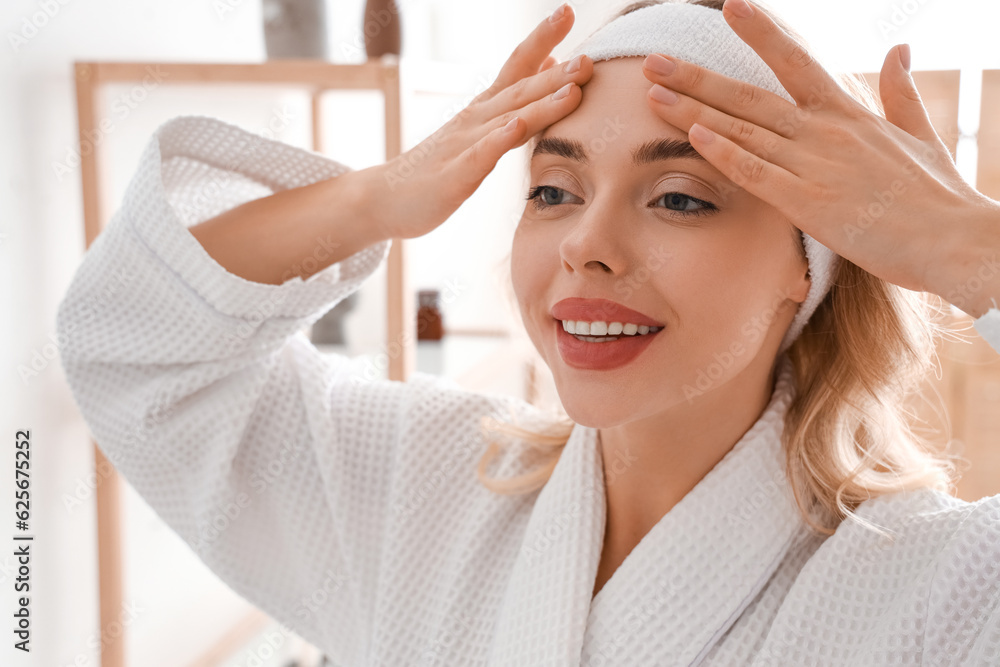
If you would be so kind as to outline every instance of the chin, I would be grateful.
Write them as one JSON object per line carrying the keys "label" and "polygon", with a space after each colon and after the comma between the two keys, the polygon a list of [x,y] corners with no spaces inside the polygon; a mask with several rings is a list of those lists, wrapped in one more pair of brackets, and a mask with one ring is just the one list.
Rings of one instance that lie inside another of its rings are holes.
{"label": "chin", "polygon": [[635,420],[637,414],[634,406],[625,401],[608,401],[606,397],[599,397],[587,398],[571,396],[566,396],[561,391],[559,395],[562,406],[566,413],[574,422],[586,427],[607,429]]}

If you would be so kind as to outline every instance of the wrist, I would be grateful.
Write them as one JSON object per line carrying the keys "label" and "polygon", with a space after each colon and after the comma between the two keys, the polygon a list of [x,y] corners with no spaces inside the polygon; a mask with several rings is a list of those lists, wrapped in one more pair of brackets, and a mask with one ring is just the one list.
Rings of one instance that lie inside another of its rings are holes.
{"label": "wrist", "polygon": [[962,235],[959,246],[953,255],[958,258],[952,262],[954,267],[947,288],[937,293],[973,318],[979,318],[994,307],[1000,307],[1000,202],[994,201],[978,193],[981,198],[979,204],[973,208],[968,219],[960,226],[970,232]]}
{"label": "wrist", "polygon": [[384,224],[377,216],[378,208],[372,200],[372,193],[376,191],[371,185],[372,179],[372,168],[348,171],[327,181],[326,204],[334,214],[332,218],[340,228],[337,232],[338,237],[343,240],[345,246],[351,249],[351,254],[390,238],[386,232]]}

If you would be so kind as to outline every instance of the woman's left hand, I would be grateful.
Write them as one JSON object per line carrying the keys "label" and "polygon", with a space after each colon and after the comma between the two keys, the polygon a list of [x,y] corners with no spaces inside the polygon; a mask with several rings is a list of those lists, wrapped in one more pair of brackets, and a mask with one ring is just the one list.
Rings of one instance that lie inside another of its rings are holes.
{"label": "woman's left hand", "polygon": [[[875,275],[907,289],[933,292],[975,317],[985,313],[993,296],[1000,302],[1000,204],[974,189],[960,176],[949,151],[933,127],[906,66],[901,62],[902,46],[889,51],[881,72],[879,87],[886,118],[873,113],[849,95],[823,67],[760,10],[745,18],[733,14],[729,0],[723,15],[732,28],[768,65],[797,105],[770,92],[676,58],[674,72],[665,75],[652,68],[661,56],[654,54],[645,60],[644,74],[653,84],[648,101],[655,114],[687,133],[694,148],[736,185],[775,208],[797,227],[843,257]],[[658,98],[663,86],[676,93],[677,102],[669,105]],[[694,124],[712,131],[704,136]]]}

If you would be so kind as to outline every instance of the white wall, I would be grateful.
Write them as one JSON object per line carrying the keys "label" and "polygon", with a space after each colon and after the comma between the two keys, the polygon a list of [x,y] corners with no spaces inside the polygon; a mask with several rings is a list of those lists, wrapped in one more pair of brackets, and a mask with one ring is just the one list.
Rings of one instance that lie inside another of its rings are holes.
{"label": "white wall", "polygon": [[[79,172],[74,166],[61,176],[55,169],[77,147],[73,60],[186,61],[259,61],[264,55],[258,0],[4,0],[0,13],[0,255],[0,407],[0,435],[10,444],[16,429],[32,430],[32,531],[36,536],[32,566],[32,653],[28,657],[12,650],[9,633],[0,652],[2,664],[43,666],[98,663],[89,642],[97,633],[93,500],[85,482],[93,464],[86,434],[54,356],[58,343],[52,339],[56,307],[83,252]],[[828,3],[774,0],[773,5],[816,44],[818,54],[836,68],[876,72],[893,43],[911,42],[914,69],[1000,68],[1000,52],[993,47],[1000,11],[999,3],[949,0],[840,0],[827,17],[818,9]],[[454,323],[487,325],[504,321],[497,279],[478,258],[448,249],[480,242],[504,254],[522,195],[517,156],[509,156],[457,216],[427,237],[413,242],[413,283],[418,287],[458,278],[470,286],[445,315]],[[411,0],[403,3],[404,49],[408,56],[452,60],[495,72],[516,44],[557,1],[471,3],[458,0]],[[292,90],[264,92],[243,86],[221,91],[163,85],[146,89],[119,85],[106,99],[135,102],[135,108],[114,117],[114,129],[106,138],[108,155],[116,167],[107,180],[117,202],[138,156],[153,129],[171,116],[206,112],[259,131],[286,104],[305,122],[306,99]],[[129,589],[144,610],[130,627],[134,654],[152,661],[156,654],[169,659],[188,640],[161,632],[167,616],[179,622],[146,570],[130,571],[148,585]],[[341,108],[378,109],[377,101],[361,96],[330,105],[329,120],[336,129],[330,155],[358,169],[380,159],[382,148],[378,117],[344,131],[342,125],[361,121],[340,116]],[[167,565],[137,559],[143,548],[192,577],[188,585],[217,586],[170,533],[164,533],[140,503],[132,503],[128,520],[152,536],[145,545],[130,545],[131,566],[155,571]],[[358,42],[362,0],[330,3],[331,61],[352,62],[350,46]],[[561,56],[602,21],[618,3],[589,0],[574,3],[581,20],[555,55]],[[407,115],[406,148],[443,123],[445,109],[429,104]],[[9,625],[13,606],[11,540],[0,535],[0,613]],[[13,447],[3,445],[0,512],[9,519],[13,510]],[[278,138],[307,146],[307,126],[292,124]],[[381,309],[372,301],[352,326],[381,319]],[[238,608],[238,599],[218,594],[214,603],[219,609]],[[38,373],[22,378],[18,367],[30,367],[35,357]],[[81,504],[68,509],[64,501],[80,490]]]}

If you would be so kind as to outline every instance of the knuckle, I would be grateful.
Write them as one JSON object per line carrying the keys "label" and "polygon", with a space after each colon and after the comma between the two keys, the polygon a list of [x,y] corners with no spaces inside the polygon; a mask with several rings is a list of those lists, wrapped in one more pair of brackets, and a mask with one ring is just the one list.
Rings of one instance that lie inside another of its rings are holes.
{"label": "knuckle", "polygon": [[839,199],[839,195],[834,196],[834,191],[817,183],[811,183],[806,187],[807,201],[823,205],[831,202],[835,199]]}
{"label": "knuckle", "polygon": [[518,79],[509,89],[509,93],[512,98],[513,103],[519,107],[523,104],[527,92],[528,80],[526,79]]}
{"label": "knuckle", "polygon": [[705,69],[699,66],[691,66],[686,68],[685,84],[693,89],[701,86],[704,82],[706,77],[706,73]]}
{"label": "knuckle", "polygon": [[478,141],[470,146],[467,152],[467,163],[474,167],[478,166],[482,159],[483,151],[483,146],[481,141]]}
{"label": "knuckle", "polygon": [[498,83],[496,80],[487,88],[476,96],[472,101],[473,104],[485,102],[494,96],[498,90]]}
{"label": "knuckle", "polygon": [[736,142],[740,144],[745,145],[752,143],[757,136],[757,129],[755,125],[740,119],[733,119],[730,128],[729,135]]}
{"label": "knuckle", "polygon": [[787,64],[793,67],[800,68],[804,68],[810,66],[813,62],[813,58],[805,48],[800,45],[796,45],[788,54],[786,60]]}
{"label": "knuckle", "polygon": [[738,84],[733,92],[733,104],[736,109],[743,110],[753,108],[759,105],[762,101],[760,91],[757,87],[746,83]]}
{"label": "knuckle", "polygon": [[498,117],[494,122],[490,128],[490,131],[506,126],[509,122],[515,118],[516,114],[513,112],[505,112]]}
{"label": "knuckle", "polygon": [[763,176],[763,162],[759,159],[755,157],[748,157],[743,162],[741,166],[741,172],[747,182],[759,182]]}

